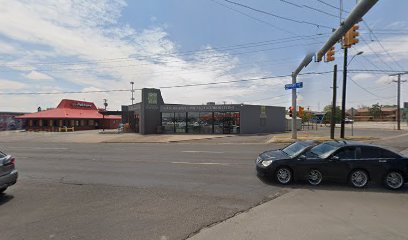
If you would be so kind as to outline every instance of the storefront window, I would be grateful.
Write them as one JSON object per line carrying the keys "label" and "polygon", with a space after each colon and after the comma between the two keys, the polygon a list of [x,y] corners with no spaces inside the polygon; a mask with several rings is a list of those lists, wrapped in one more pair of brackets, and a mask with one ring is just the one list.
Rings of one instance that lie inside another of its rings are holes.
{"label": "storefront window", "polygon": [[175,113],[175,132],[178,133],[185,133],[186,131],[186,113],[184,112],[180,113]]}
{"label": "storefront window", "polygon": [[213,132],[213,113],[211,112],[200,112],[199,115],[200,133],[203,134],[212,134]]}
{"label": "storefront window", "polygon": [[174,113],[162,113],[162,125],[164,133],[173,133],[175,132],[175,128],[174,121],[175,121],[174,117]]}
{"label": "storefront window", "polygon": [[240,113],[238,112],[214,112],[214,133],[219,134],[236,134],[240,133]]}
{"label": "storefront window", "polygon": [[187,131],[188,133],[199,134],[200,132],[201,127],[199,121],[199,112],[188,112],[188,116]]}

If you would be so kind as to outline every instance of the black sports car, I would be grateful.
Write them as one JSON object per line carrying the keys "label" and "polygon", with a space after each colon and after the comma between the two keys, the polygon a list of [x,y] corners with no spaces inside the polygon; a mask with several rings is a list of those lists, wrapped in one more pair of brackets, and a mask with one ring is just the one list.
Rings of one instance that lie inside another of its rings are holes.
{"label": "black sports car", "polygon": [[[282,149],[264,152],[259,155],[256,161],[256,168],[259,175],[274,177],[277,182],[283,184],[288,184],[295,180],[305,180],[313,185],[317,185],[326,180],[348,182],[353,186],[359,188],[365,187],[370,180],[383,183],[387,188],[394,189],[402,188],[408,180],[408,158],[386,149],[373,145],[358,142],[344,141],[332,141],[322,143],[311,148],[313,142],[296,142]],[[306,145],[309,147],[300,148]]]}

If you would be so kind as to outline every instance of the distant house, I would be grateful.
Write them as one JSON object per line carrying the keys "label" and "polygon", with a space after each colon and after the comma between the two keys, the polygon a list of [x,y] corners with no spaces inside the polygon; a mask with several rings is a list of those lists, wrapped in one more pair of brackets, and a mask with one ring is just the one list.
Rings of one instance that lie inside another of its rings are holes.
{"label": "distant house", "polygon": [[23,128],[27,130],[40,131],[59,131],[63,128],[72,128],[76,130],[87,130],[104,128],[109,129],[113,129],[118,127],[121,121],[121,116],[113,116],[107,115],[103,116],[100,112],[104,110],[98,109],[94,103],[82,101],[63,99],[56,108],[41,111],[41,109],[37,112],[16,117],[18,119],[24,120]]}
{"label": "distant house", "polygon": [[395,107],[383,107],[379,116],[375,118],[371,113],[369,109],[370,108],[361,108],[354,111],[354,120],[357,121],[396,121],[397,112],[397,108]]}

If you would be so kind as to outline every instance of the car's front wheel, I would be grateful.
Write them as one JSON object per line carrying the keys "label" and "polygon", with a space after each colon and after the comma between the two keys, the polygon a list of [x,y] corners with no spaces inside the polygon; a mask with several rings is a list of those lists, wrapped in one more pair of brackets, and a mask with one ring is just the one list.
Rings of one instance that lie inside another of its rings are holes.
{"label": "car's front wheel", "polygon": [[315,169],[311,169],[313,170],[310,170],[307,176],[307,178],[308,182],[312,185],[318,185],[322,182],[323,178],[322,174],[319,170]]}
{"label": "car's front wheel", "polygon": [[367,172],[363,170],[355,170],[351,172],[349,179],[352,186],[358,188],[364,188],[368,183],[369,178]]}
{"label": "car's front wheel", "polygon": [[289,184],[292,180],[293,176],[292,175],[292,171],[287,167],[281,167],[277,169],[275,173],[275,178],[278,183],[283,184]]}
{"label": "car's front wheel", "polygon": [[388,188],[394,190],[400,189],[404,184],[404,179],[401,173],[400,173],[396,171],[391,171],[387,173],[384,179],[384,185]]}

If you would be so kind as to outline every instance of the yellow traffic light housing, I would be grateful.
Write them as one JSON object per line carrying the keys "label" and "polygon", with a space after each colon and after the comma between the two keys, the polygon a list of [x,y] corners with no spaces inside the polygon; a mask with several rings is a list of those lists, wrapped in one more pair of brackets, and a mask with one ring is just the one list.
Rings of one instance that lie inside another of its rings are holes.
{"label": "yellow traffic light housing", "polygon": [[299,106],[298,113],[299,117],[303,118],[304,116],[304,107]]}
{"label": "yellow traffic light housing", "polygon": [[353,45],[359,42],[359,39],[357,37],[359,36],[359,32],[358,31],[359,27],[356,23],[349,31],[349,45]]}
{"label": "yellow traffic light housing", "polygon": [[332,47],[327,51],[326,56],[325,62],[330,62],[335,60],[335,56],[334,58],[335,52],[335,48],[334,46]]}
{"label": "yellow traffic light housing", "polygon": [[342,47],[345,48],[349,48],[353,45],[354,45],[359,42],[359,39],[357,37],[359,36],[359,32],[358,31],[359,27],[356,23],[355,25],[351,27],[349,31],[347,31],[345,35],[343,37],[343,42]]}

